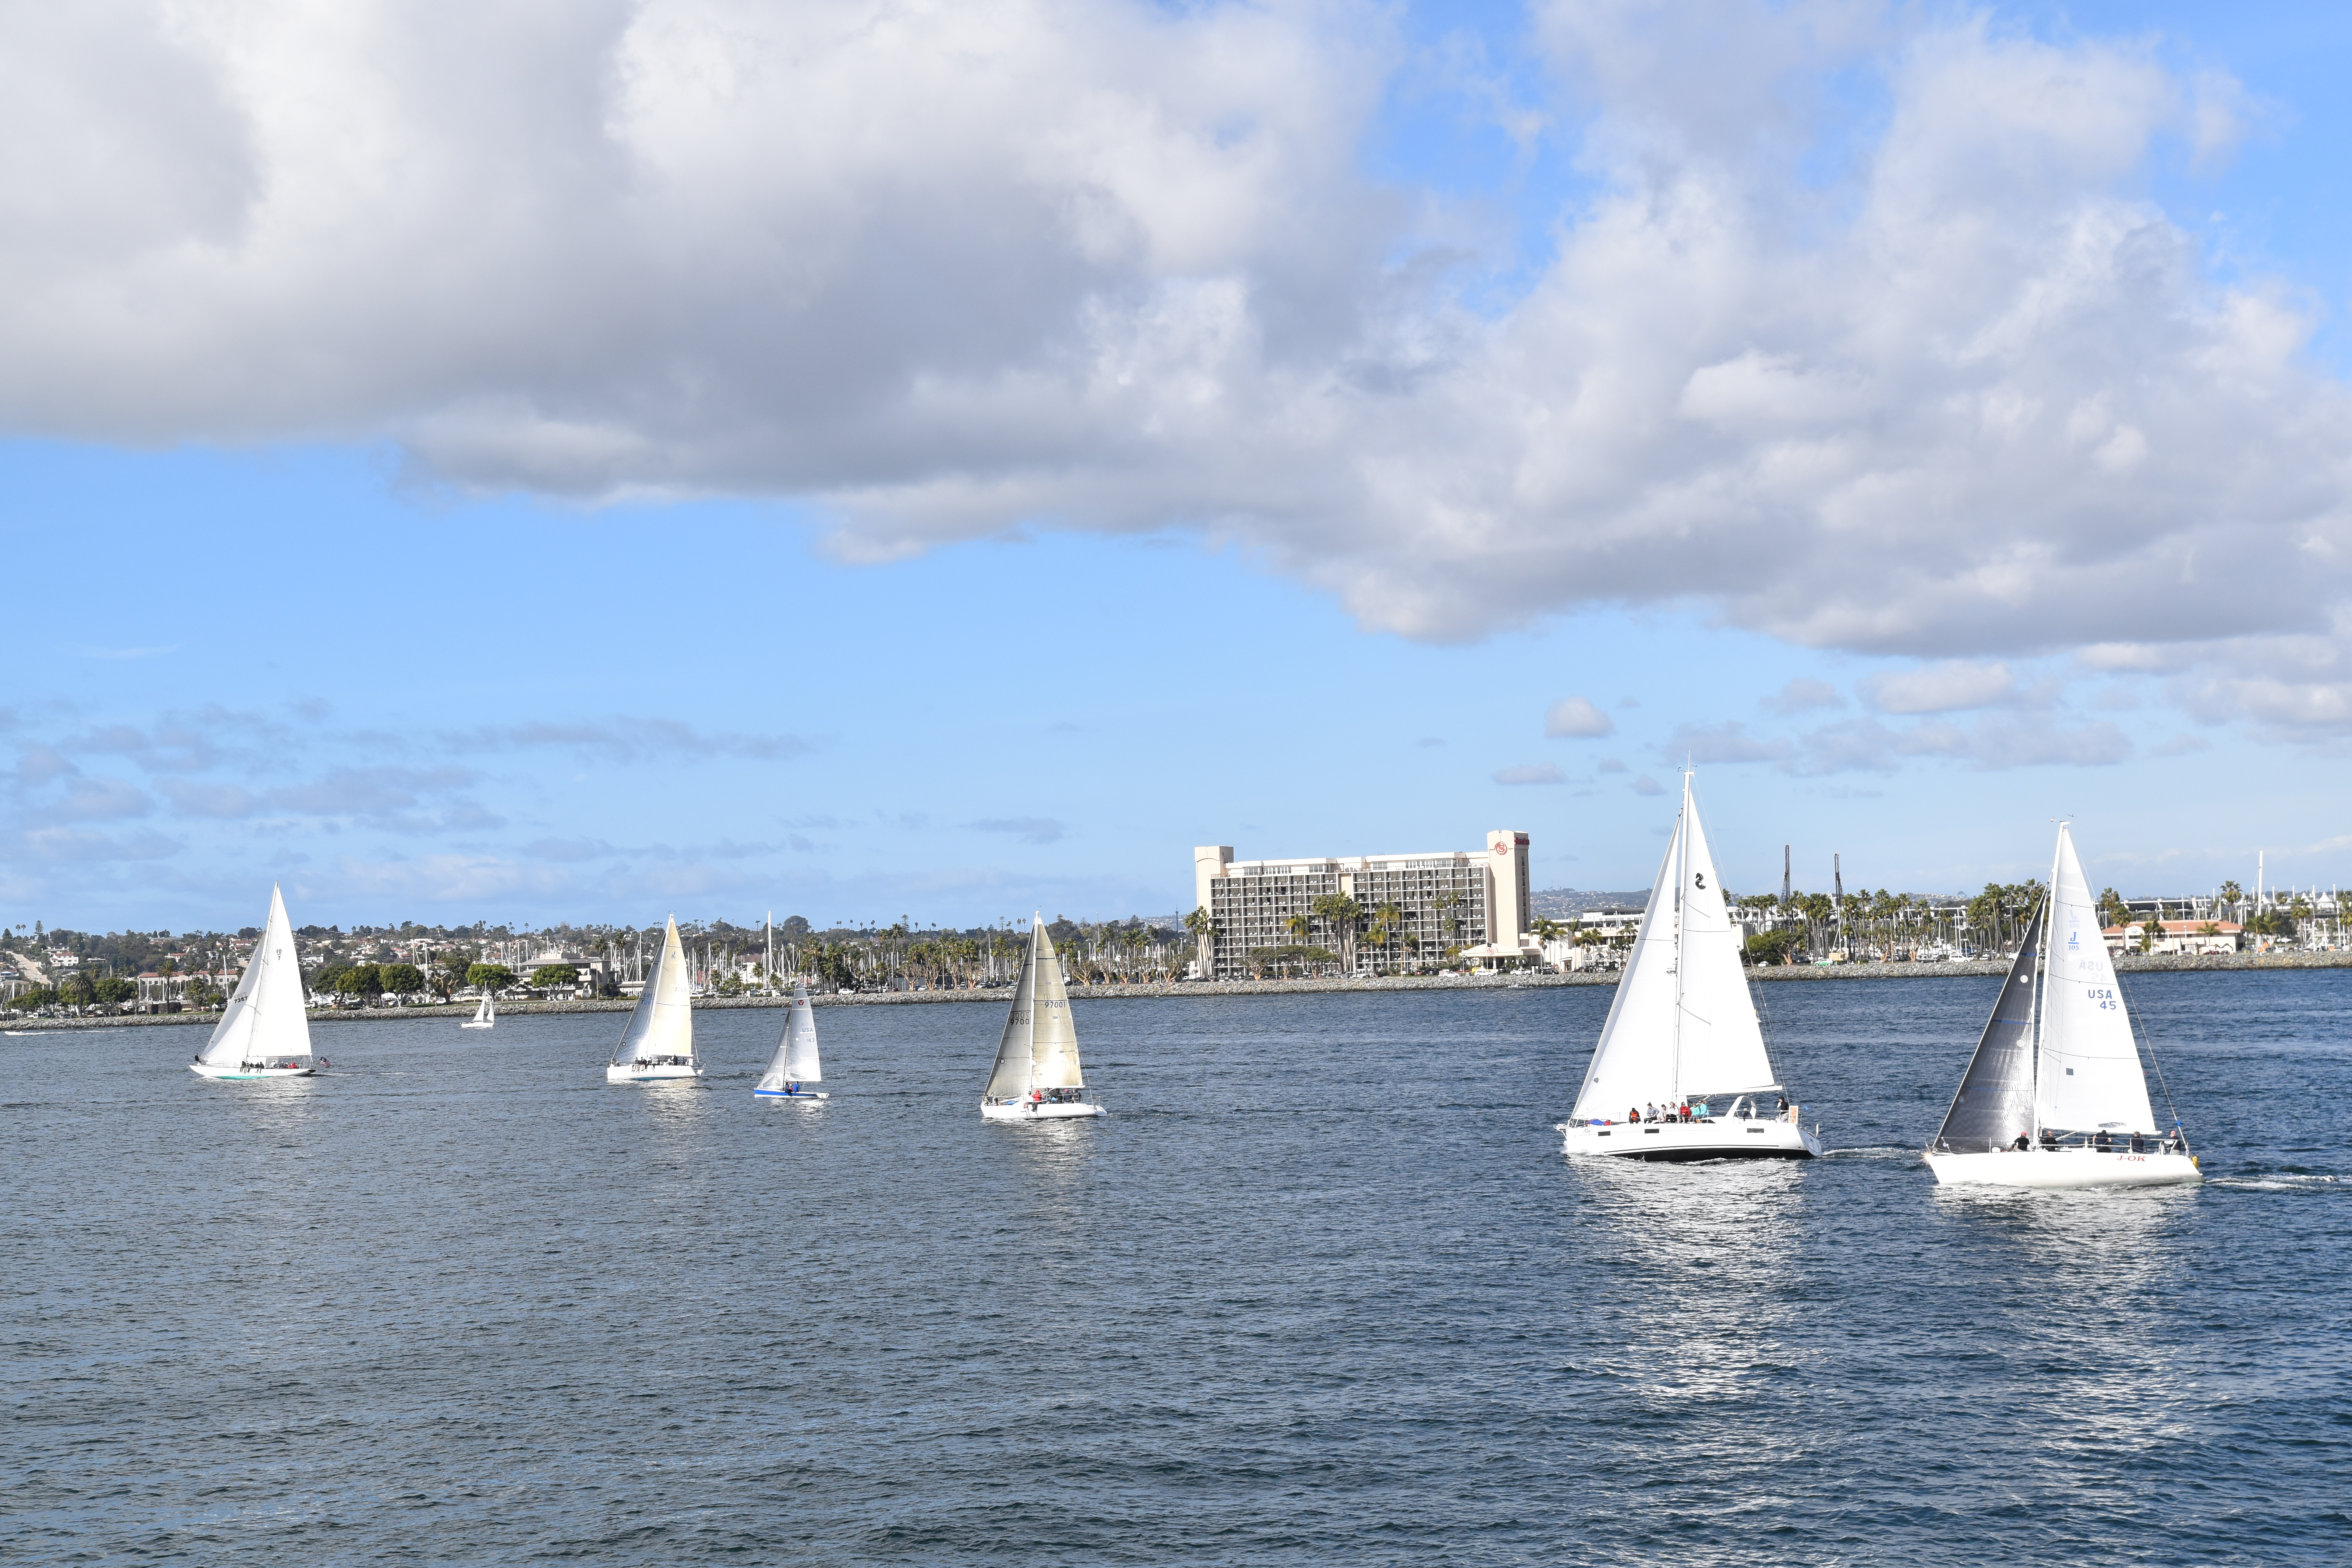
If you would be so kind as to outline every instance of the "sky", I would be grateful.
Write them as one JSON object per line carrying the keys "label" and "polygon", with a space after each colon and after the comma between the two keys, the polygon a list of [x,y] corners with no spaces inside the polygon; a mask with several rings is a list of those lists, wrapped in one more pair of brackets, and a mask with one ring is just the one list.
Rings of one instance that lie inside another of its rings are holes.
{"label": "sky", "polygon": [[1191,906],[1192,846],[1230,843],[1242,858],[1475,848],[1495,826],[1530,833],[1538,887],[1645,888],[1687,764],[1732,890],[1777,890],[1785,845],[1798,882],[1947,891],[2046,874],[2053,818],[2069,816],[2093,879],[2134,895],[2202,891],[2227,879],[2331,885],[2352,870],[2342,773],[2352,746],[2352,16],[2320,5],[1667,4],[592,3],[384,4],[21,6],[0,16],[0,509],[8,589],[0,705],[0,922],[136,930],[252,925],[279,880],[298,924],[807,918],[820,924],[1163,915]]}

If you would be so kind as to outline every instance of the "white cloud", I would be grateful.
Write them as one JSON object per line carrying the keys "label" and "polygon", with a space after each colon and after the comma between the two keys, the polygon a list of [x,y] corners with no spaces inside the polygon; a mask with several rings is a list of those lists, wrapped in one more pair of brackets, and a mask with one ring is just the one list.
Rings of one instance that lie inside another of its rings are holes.
{"label": "white cloud", "polygon": [[1517,764],[1499,769],[1493,776],[1493,783],[1503,785],[1556,785],[1567,782],[1565,773],[1554,763],[1545,763],[1534,764]]}
{"label": "white cloud", "polygon": [[1059,841],[1065,835],[1065,826],[1058,820],[1042,817],[1016,817],[976,820],[964,826],[977,831],[1012,836],[1025,844],[1046,845]]}
{"label": "white cloud", "polygon": [[1788,681],[1779,692],[1765,700],[1764,707],[1769,711],[1783,717],[1818,709],[1838,709],[1846,706],[1845,699],[1833,685],[1824,681],[1805,678],[1798,678]]}
{"label": "white cloud", "polygon": [[[1537,6],[1533,32],[1594,192],[1555,216],[1558,243],[1518,300],[1467,309],[1508,258],[1465,258],[1434,202],[1365,177],[1360,145],[1404,59],[1379,7],[1340,0],[1157,8],[1117,1],[649,0],[631,7],[220,4],[14,8],[0,24],[0,426],[100,442],[392,438],[429,479],[583,497],[714,492],[795,497],[831,514],[840,555],[870,562],[1016,525],[1203,531],[1334,593],[1368,626],[1447,640],[1597,602],[1706,604],[1730,622],[1808,645],[1980,662],[2084,645],[2134,648],[2327,631],[2352,586],[2352,399],[2298,357],[2313,322],[2280,289],[2208,279],[2196,240],[2141,194],[2149,148],[2169,135],[2218,160],[2260,114],[2226,78],[2172,74],[2147,44],[2026,32],[1887,5],[1703,0],[1675,10],[1563,0]],[[2232,697],[2241,711],[2297,733],[2352,728],[2326,679]],[[1538,117],[1505,103],[1496,114],[1524,142]],[[1857,75],[1885,83],[1883,103],[1849,106]],[[651,745],[615,730],[585,749]]]}
{"label": "white cloud", "polygon": [[1551,738],[1573,738],[1606,736],[1614,732],[1614,722],[1587,698],[1577,696],[1563,699],[1552,704],[1546,713],[1545,734]]}
{"label": "white cloud", "polygon": [[1930,714],[1979,709],[2017,701],[2024,693],[2006,664],[1948,661],[1912,669],[1883,672],[1865,679],[1857,689],[1868,706],[1882,713],[1906,715]]}
{"label": "white cloud", "polygon": [[1675,762],[1686,761],[1694,764],[1737,763],[1757,762],[1788,762],[1794,751],[1787,741],[1760,739],[1748,733],[1743,724],[1732,721],[1715,725],[1678,725],[1667,741],[1657,748],[1660,754]]}
{"label": "white cloud", "polygon": [[1635,794],[1646,796],[1663,795],[1666,791],[1654,778],[1647,774],[1636,775],[1631,783],[1631,788]]}

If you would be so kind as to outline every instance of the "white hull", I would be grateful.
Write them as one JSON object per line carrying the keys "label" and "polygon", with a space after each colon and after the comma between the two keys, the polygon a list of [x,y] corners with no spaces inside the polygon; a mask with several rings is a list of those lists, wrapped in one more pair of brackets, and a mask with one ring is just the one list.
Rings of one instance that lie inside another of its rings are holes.
{"label": "white hull", "polygon": [[607,1067],[607,1084],[699,1079],[706,1075],[699,1066],[684,1066],[637,1064],[614,1064]]}
{"label": "white hull", "polygon": [[1819,1137],[1796,1121],[1714,1118],[1696,1122],[1625,1123],[1601,1126],[1559,1123],[1565,1154],[1631,1159],[1655,1162],[1690,1162],[1724,1159],[1811,1159],[1823,1153]]}
{"label": "white hull", "polygon": [[477,1019],[461,1023],[461,1028],[467,1029],[489,1029],[494,1027],[494,1022]]}
{"label": "white hull", "polygon": [[788,1091],[777,1089],[754,1089],[754,1097],[802,1100],[823,1101],[830,1097],[825,1093],[807,1090]]}
{"label": "white hull", "polygon": [[282,1079],[316,1075],[316,1065],[288,1067],[255,1067],[192,1063],[189,1069],[200,1076],[215,1079]]}
{"label": "white hull", "polygon": [[2069,1189],[2197,1184],[2203,1180],[2196,1155],[2183,1153],[2104,1152],[2077,1146],[2049,1151],[2038,1149],[1973,1153],[1927,1152],[1923,1157],[1940,1184],[1985,1184],[2045,1189]]}
{"label": "white hull", "polygon": [[1085,1101],[992,1103],[982,1101],[982,1109],[983,1119],[1011,1121],[1031,1121],[1098,1117],[1105,1113],[1101,1106]]}

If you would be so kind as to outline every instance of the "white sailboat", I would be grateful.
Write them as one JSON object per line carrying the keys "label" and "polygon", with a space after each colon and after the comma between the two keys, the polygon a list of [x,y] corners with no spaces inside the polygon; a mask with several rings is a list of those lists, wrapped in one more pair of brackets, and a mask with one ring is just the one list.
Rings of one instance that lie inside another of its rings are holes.
{"label": "white sailboat", "polygon": [[823,1079],[812,1005],[804,984],[796,984],[783,1027],[771,1058],[754,1090],[755,1096],[823,1101],[829,1097],[808,1087]]}
{"label": "white sailboat", "polygon": [[1658,1161],[1818,1157],[1823,1150],[1817,1132],[1806,1131],[1773,1070],[1741,962],[1739,928],[1729,919],[1686,772],[1677,823],[1574,1109],[1559,1128],[1567,1153]]}
{"label": "white sailboat", "polygon": [[278,888],[275,883],[264,931],[217,1026],[190,1065],[192,1071],[207,1078],[227,1079],[277,1079],[312,1075],[320,1064],[311,1048],[298,950]]}
{"label": "white sailboat", "polygon": [[1033,916],[1032,943],[1011,1006],[982,1108],[984,1119],[1020,1121],[1094,1117],[1103,1114],[1103,1107],[1086,1100],[1078,1047],[1062,969],[1041,916]]}
{"label": "white sailboat", "polygon": [[654,973],[646,980],[606,1074],[608,1083],[701,1079],[705,1071],[694,1052],[689,971],[675,918],[668,919],[663,947]]}
{"label": "white sailboat", "polygon": [[494,1027],[495,1022],[494,998],[486,988],[474,1017],[461,1024],[461,1028],[471,1029],[488,1029]]}
{"label": "white sailboat", "polygon": [[2028,923],[2028,931],[1942,1126],[1924,1155],[1938,1182],[2050,1188],[2189,1184],[2201,1181],[2201,1171],[2176,1120],[2170,1133],[2158,1133],[2139,1051],[2093,899],[2065,825],[2061,824],[2049,894]]}

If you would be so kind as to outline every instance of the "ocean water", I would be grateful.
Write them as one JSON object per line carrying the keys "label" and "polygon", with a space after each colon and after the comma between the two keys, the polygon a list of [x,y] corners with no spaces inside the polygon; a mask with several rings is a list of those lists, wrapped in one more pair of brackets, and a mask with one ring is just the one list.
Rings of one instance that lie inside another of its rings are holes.
{"label": "ocean water", "polygon": [[1939,1191],[1918,1163],[1997,986],[1990,979],[1764,986],[1774,1048],[1835,1151],[1811,1164],[1599,1167],[1565,1163],[1551,1125],[1570,1106],[1610,994],[1601,989],[1076,1004],[1092,1083],[1115,1114],[1092,1125],[983,1125],[975,1105],[1003,1016],[997,1005],[823,1009],[831,1101],[757,1103],[749,1092],[782,1013],[705,1015],[708,1086],[612,1088],[601,1072],[619,1016],[505,1018],[488,1038],[443,1022],[320,1026],[332,1075],[288,1084],[212,1084],[183,1070],[195,1030],[135,1029],[5,1040],[9,1203],[0,1225],[6,1466],[0,1553],[25,1563],[2314,1563],[2352,1560],[2350,973],[2137,976],[2129,985],[2212,1180],[2200,1191],[2055,1194]]}

